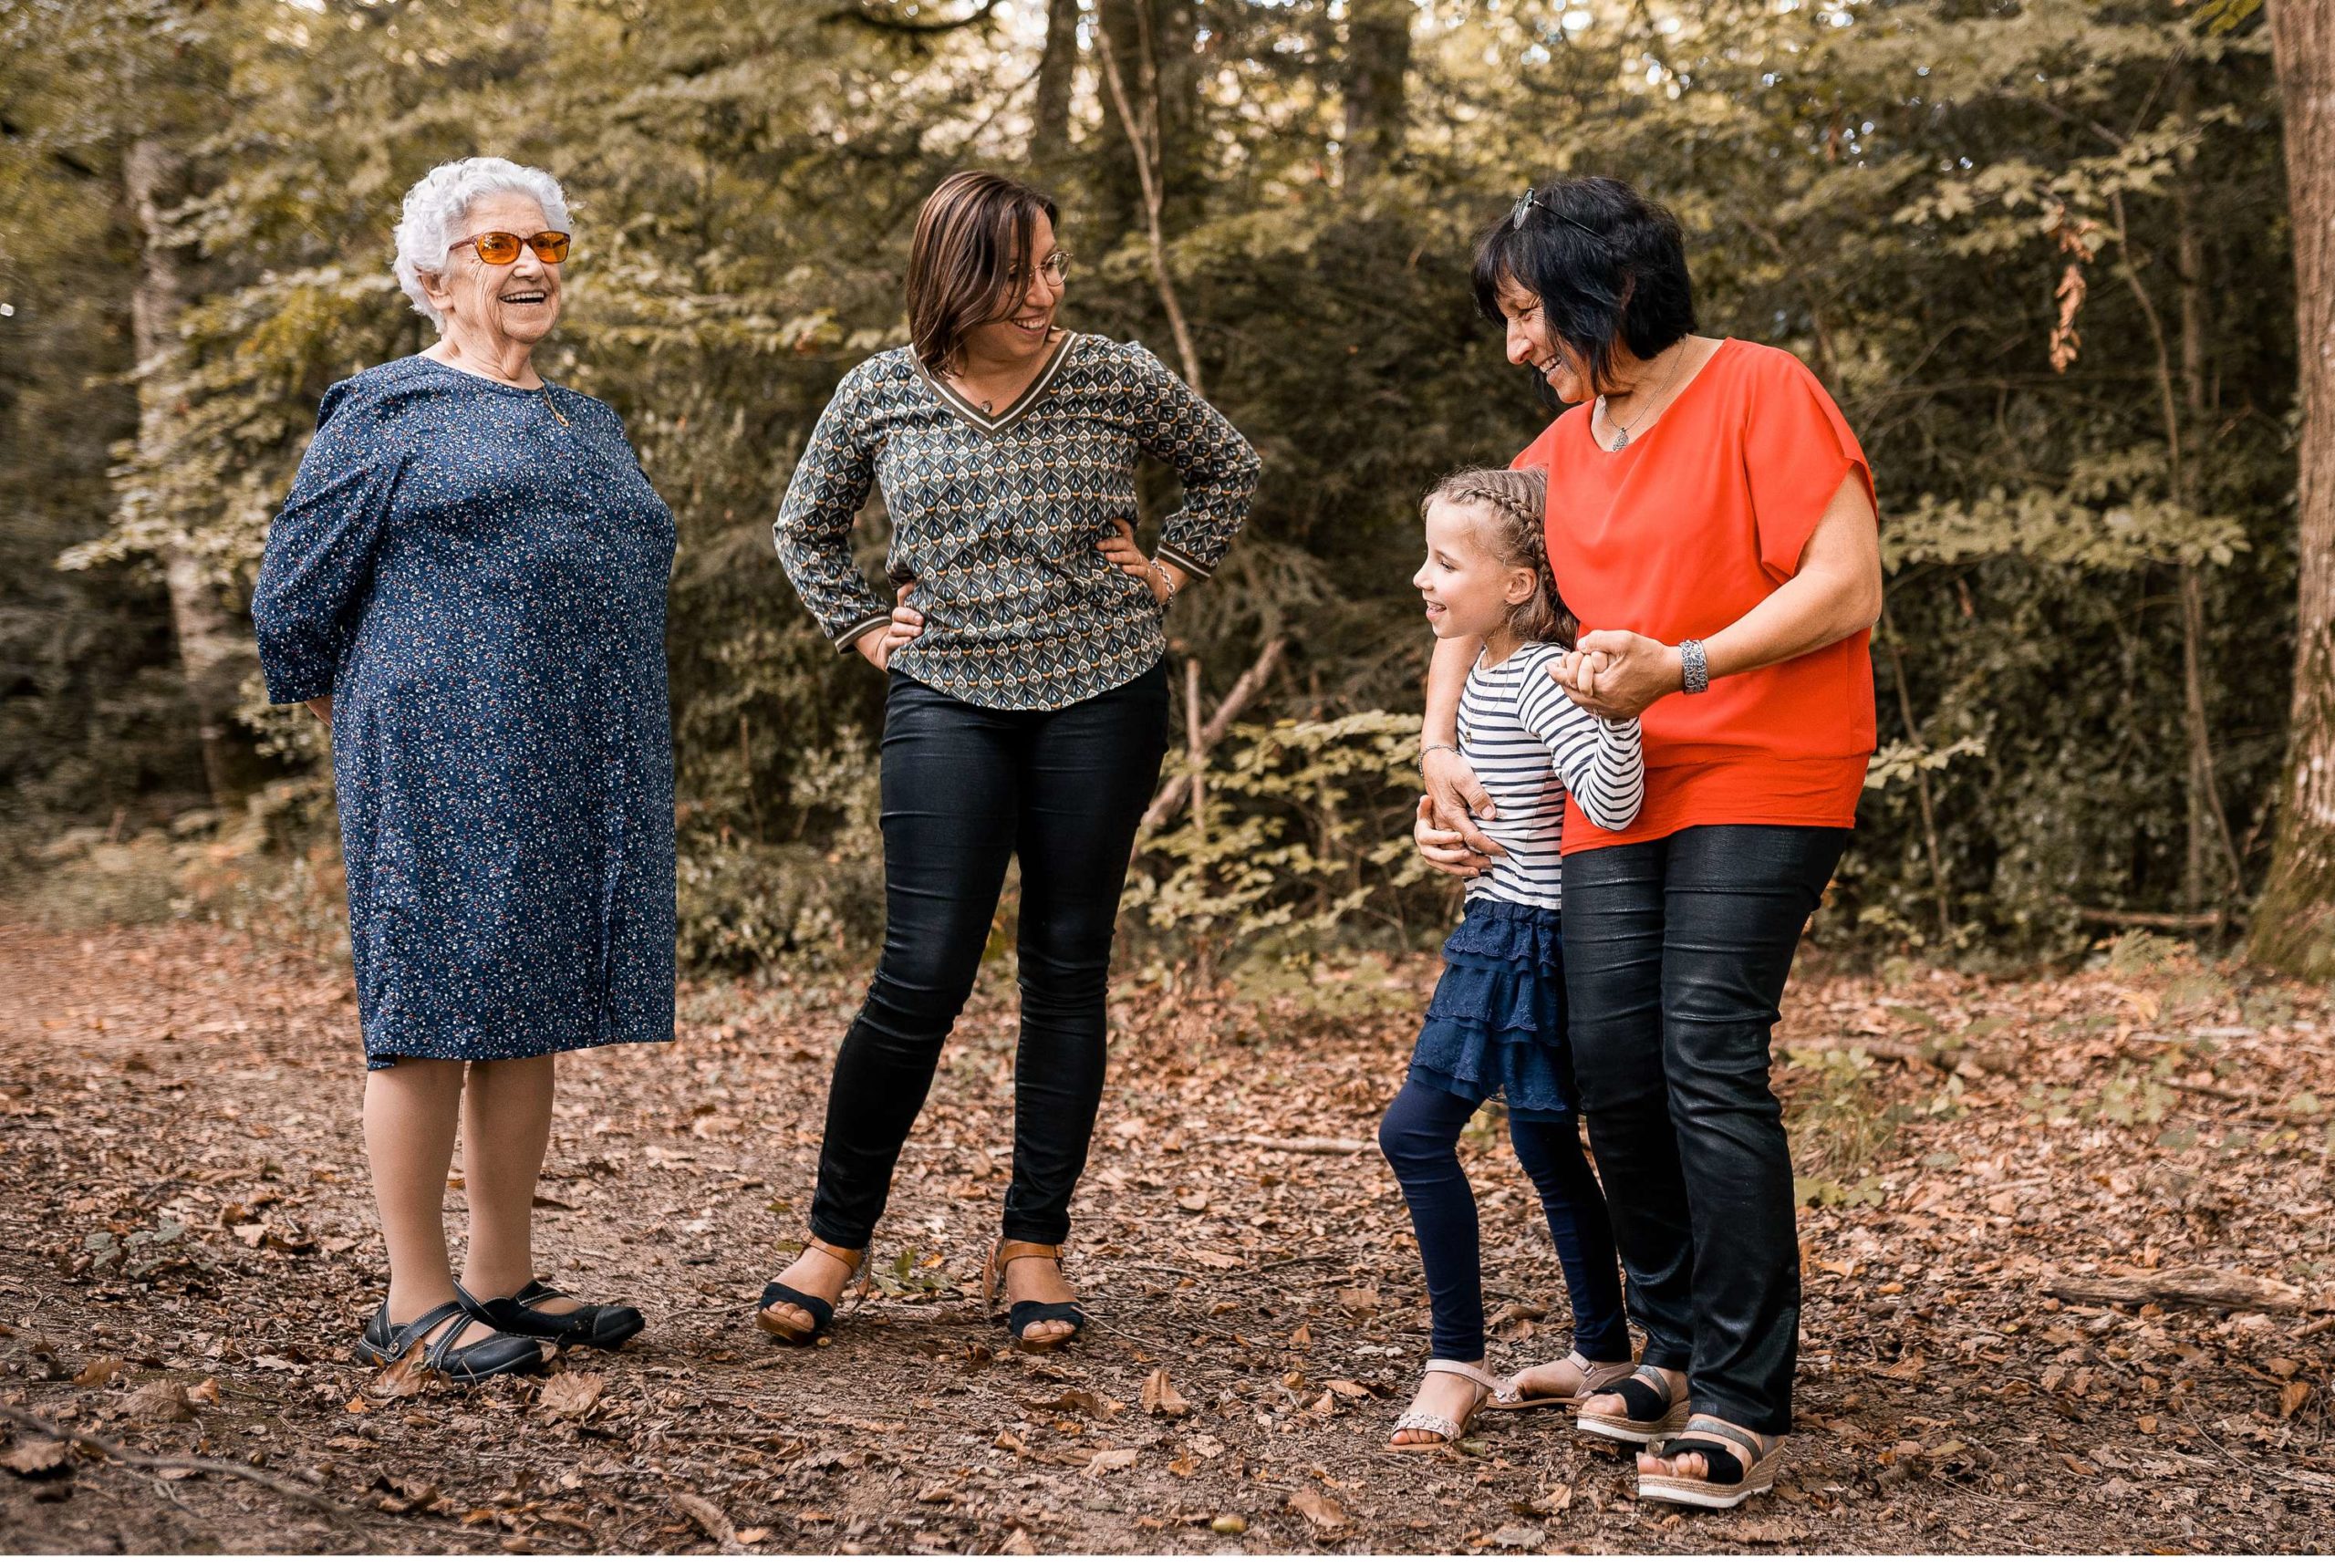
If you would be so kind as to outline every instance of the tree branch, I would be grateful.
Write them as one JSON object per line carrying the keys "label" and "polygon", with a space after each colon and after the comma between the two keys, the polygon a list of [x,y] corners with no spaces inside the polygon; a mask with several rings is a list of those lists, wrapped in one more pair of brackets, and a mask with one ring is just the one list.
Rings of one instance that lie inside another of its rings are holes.
{"label": "tree branch", "polygon": [[887,12],[864,5],[846,6],[826,14],[821,19],[823,23],[851,22],[877,31],[911,36],[932,36],[954,31],[982,21],[991,14],[999,0],[979,0],[975,9],[964,17],[952,20],[927,22],[901,18]]}

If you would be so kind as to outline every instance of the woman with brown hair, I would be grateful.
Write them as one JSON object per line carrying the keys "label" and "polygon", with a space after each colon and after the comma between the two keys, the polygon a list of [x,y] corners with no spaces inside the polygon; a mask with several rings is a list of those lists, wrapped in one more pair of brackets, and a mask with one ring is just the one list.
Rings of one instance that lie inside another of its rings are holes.
{"label": "woman with brown hair", "polygon": [[[1012,1179],[984,1280],[984,1303],[1004,1286],[1014,1336],[1032,1347],[1063,1344],[1084,1324],[1058,1266],[1105,1078],[1105,992],[1116,918],[1139,818],[1157,783],[1167,738],[1164,616],[1185,584],[1209,576],[1244,522],[1259,462],[1239,431],[1145,349],[1058,326],[1068,268],[1050,199],[999,175],[968,171],[943,182],[920,211],[906,288],[911,339],[846,373],[798,462],[774,529],[781,559],[799,594],[841,651],[858,653],[889,679],[880,768],[887,892],[885,943],[874,980],[835,1062],[807,1243],[764,1294],[759,1326],[789,1344],[816,1340],[866,1257],[902,1145],[929,1091],[942,1045],[974,981],[1011,857],[1021,861],[1019,979],[1022,999]],[[881,485],[893,533],[886,562],[898,601],[887,609],[852,561],[850,530],[873,485]],[[1163,523],[1156,557],[1135,545],[1136,464],[1149,453],[1180,473],[1184,505]]]}

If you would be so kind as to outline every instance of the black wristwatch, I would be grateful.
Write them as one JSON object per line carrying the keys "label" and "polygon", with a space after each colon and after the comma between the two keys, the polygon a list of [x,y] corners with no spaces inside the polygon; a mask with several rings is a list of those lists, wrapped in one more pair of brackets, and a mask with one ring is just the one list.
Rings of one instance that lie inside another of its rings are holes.
{"label": "black wristwatch", "polygon": [[1700,640],[1686,638],[1679,645],[1682,665],[1682,691],[1686,694],[1698,694],[1708,691],[1709,677],[1704,646]]}

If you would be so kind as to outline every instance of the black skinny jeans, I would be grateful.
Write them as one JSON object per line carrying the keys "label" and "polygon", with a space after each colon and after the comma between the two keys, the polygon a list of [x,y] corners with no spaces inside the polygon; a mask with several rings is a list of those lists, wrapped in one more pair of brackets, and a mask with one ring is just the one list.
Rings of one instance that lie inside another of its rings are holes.
{"label": "black skinny jeans", "polygon": [[1789,1432],[1800,1313],[1800,1275],[1790,1164],[1780,1106],[1769,1086],[1769,1038],[1798,940],[1845,846],[1846,829],[1716,825],[1685,829],[1661,840],[1570,853],[1564,857],[1565,967],[1575,1065],[1586,1121],[1627,1278],[1630,1314],[1647,1333],[1645,1364],[1687,1371],[1692,1407],[1767,1435]]}
{"label": "black skinny jeans", "polygon": [[1057,711],[995,711],[960,701],[895,672],[890,678],[881,752],[881,810],[887,893],[885,941],[876,977],[836,1057],[810,1225],[815,1235],[838,1247],[865,1248],[885,1208],[898,1153],[929,1093],[943,1044],[971,989],[1000,899],[1008,857],[1020,857],[1019,972],[1022,1016],[1015,1068],[1015,1145],[1002,1231],[1005,1239],[1057,1244],[1068,1236],[1070,1200],[1085,1162],[1105,1071],[1105,995],[1116,919],[1139,819],[1157,784],[1167,739],[1168,683],[1162,665],[1119,687]]}

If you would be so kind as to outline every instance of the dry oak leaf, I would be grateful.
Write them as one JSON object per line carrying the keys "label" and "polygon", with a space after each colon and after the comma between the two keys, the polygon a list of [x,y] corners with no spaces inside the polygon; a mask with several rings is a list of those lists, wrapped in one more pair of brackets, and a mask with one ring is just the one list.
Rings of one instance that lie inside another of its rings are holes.
{"label": "dry oak leaf", "polygon": [[63,1472],[69,1464],[68,1448],[66,1442],[25,1438],[0,1454],[0,1468],[26,1479],[39,1479]]}
{"label": "dry oak leaf", "polygon": [[1325,1388],[1342,1397],[1355,1400],[1364,1400],[1372,1397],[1370,1388],[1352,1380],[1333,1378],[1325,1382]]}
{"label": "dry oak leaf", "polygon": [[726,1552],[739,1550],[736,1529],[722,1510],[711,1501],[693,1493],[676,1491],[669,1496],[674,1509]]}
{"label": "dry oak leaf", "polygon": [[367,1386],[365,1393],[376,1400],[385,1402],[451,1386],[450,1380],[425,1362],[423,1346],[417,1345],[398,1360],[383,1369]]}
{"label": "dry oak leaf", "polygon": [[1147,1377],[1142,1386],[1141,1400],[1142,1407],[1147,1414],[1174,1418],[1188,1415],[1190,1408],[1188,1401],[1171,1385],[1167,1368],[1163,1366],[1156,1369]]}
{"label": "dry oak leaf", "polygon": [[1340,1304],[1357,1316],[1366,1316],[1375,1313],[1380,1307],[1380,1295],[1375,1288],[1364,1287],[1343,1287],[1336,1292],[1336,1298]]}
{"label": "dry oak leaf", "polygon": [[1312,1489],[1305,1489],[1292,1494],[1287,1501],[1288,1507],[1304,1518],[1318,1530],[1328,1532],[1343,1529],[1352,1521],[1336,1501]]}
{"label": "dry oak leaf", "polygon": [[166,1378],[142,1384],[124,1397],[119,1408],[123,1416],[136,1422],[162,1422],[197,1419],[183,1386]]}
{"label": "dry oak leaf", "polygon": [[1026,1529],[1018,1527],[1009,1536],[1000,1549],[1002,1554],[1033,1555],[1037,1553],[1037,1548]]}
{"label": "dry oak leaf", "polygon": [[125,1370],[127,1363],[121,1358],[109,1355],[92,1358],[72,1380],[75,1386],[84,1387],[102,1386],[115,1375]]}
{"label": "dry oak leaf", "polygon": [[1129,1448],[1099,1450],[1090,1460],[1083,1472],[1089,1477],[1097,1477],[1109,1472],[1132,1469],[1139,1457],[1136,1449]]}
{"label": "dry oak leaf", "polygon": [[559,1372],[545,1379],[535,1402],[535,1411],[545,1417],[581,1423],[591,1414],[606,1389],[605,1378],[594,1374],[571,1370]]}
{"label": "dry oak leaf", "polygon": [[1926,1365],[1926,1358],[1918,1352],[1911,1352],[1892,1366],[1876,1369],[1879,1376],[1909,1383],[1916,1380]]}
{"label": "dry oak leaf", "polygon": [[2289,1381],[2282,1386],[2278,1400],[2278,1415],[2281,1419],[2291,1417],[2309,1398],[2313,1391],[2312,1385],[2302,1381]]}

